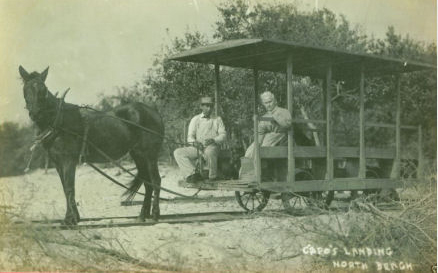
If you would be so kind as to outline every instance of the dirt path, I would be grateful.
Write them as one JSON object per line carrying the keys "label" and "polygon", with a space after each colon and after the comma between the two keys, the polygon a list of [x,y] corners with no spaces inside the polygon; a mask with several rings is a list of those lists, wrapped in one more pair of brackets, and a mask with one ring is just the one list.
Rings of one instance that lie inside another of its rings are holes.
{"label": "dirt path", "polygon": [[[58,231],[66,238],[73,241],[88,238],[92,244],[120,251],[139,260],[183,270],[244,271],[293,271],[305,269],[304,258],[300,255],[301,249],[306,243],[305,235],[297,236],[300,232],[295,226],[297,219],[293,217],[286,217],[268,213],[263,213],[251,219],[212,223],[169,224],[161,223],[153,226],[103,229],[96,229],[78,232],[74,230]],[[50,169],[47,174],[39,170],[24,176],[4,178],[0,179],[2,203],[14,206],[14,212],[29,219],[62,219],[65,212],[65,201],[61,185],[54,169]],[[86,166],[82,166],[77,170],[76,195],[81,217],[100,217],[133,216],[139,214],[140,206],[120,206],[123,190],[102,177]],[[218,202],[178,203],[161,202],[161,214],[167,214],[224,211],[242,211],[235,200],[225,201]],[[162,185],[178,192],[192,195],[196,190],[180,188],[177,184],[179,177],[175,168],[161,165]],[[200,192],[202,197],[215,196],[232,196],[234,192],[218,191]],[[281,203],[271,199],[266,210],[281,210]],[[131,180],[129,176],[119,174],[118,179],[125,183]],[[116,175],[118,171],[114,169],[106,169],[112,175]],[[171,194],[163,192],[162,197],[172,198]],[[142,200],[141,196],[137,196],[135,200]]]}

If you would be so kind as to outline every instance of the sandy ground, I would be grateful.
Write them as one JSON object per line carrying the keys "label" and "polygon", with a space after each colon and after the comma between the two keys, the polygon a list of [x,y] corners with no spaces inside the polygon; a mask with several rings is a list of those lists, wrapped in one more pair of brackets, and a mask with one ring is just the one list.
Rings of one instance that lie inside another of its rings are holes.
{"label": "sandy ground", "polygon": [[[294,225],[299,221],[299,217],[285,217],[268,211],[281,209],[281,202],[271,199],[265,212],[250,219],[214,223],[168,224],[164,223],[151,226],[118,228],[105,228],[84,231],[89,235],[116,249],[122,249],[131,256],[146,262],[168,266],[176,267],[182,270],[189,270],[281,272],[301,271],[306,269],[306,258],[301,255],[295,257],[308,242],[305,235],[297,236],[299,232]],[[65,212],[65,200],[60,181],[54,169],[49,169],[46,175],[43,170],[36,170],[24,176],[1,178],[0,182],[2,203],[12,206],[15,213],[29,219],[62,219]],[[135,216],[139,214],[141,206],[121,206],[123,189],[98,174],[88,166],[80,166],[77,171],[76,180],[76,198],[82,218],[94,217]],[[230,201],[199,203],[176,203],[161,202],[161,214],[221,211],[242,211],[234,199]],[[163,186],[181,193],[191,195],[196,190],[180,188],[177,184],[179,178],[177,169],[164,165],[160,165]],[[199,196],[233,196],[235,192],[219,191],[203,191]],[[114,168],[108,168],[107,172],[126,184],[131,178],[127,175],[114,176],[119,172]],[[77,230],[60,231],[64,236],[74,238],[79,235]],[[171,194],[162,191],[162,197],[173,198]],[[142,200],[142,196],[136,196],[135,200]]]}

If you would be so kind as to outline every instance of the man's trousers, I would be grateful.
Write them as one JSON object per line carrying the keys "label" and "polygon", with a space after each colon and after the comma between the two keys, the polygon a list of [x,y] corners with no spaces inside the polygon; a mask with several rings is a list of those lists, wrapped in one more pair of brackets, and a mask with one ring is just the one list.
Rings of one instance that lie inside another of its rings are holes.
{"label": "man's trousers", "polygon": [[[174,151],[174,156],[177,163],[183,176],[186,178],[195,172],[195,166],[198,154],[196,148],[192,146],[179,148]],[[213,144],[205,147],[203,153],[201,150],[200,152],[206,161],[209,168],[209,178],[211,179],[217,177],[217,160],[219,152],[218,146]]]}

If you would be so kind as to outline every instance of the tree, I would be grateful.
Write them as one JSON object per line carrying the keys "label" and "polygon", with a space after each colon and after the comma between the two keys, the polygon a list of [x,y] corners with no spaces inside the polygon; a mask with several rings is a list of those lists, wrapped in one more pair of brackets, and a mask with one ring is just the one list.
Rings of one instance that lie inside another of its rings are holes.
{"label": "tree", "polygon": [[[424,131],[425,146],[430,148],[425,150],[427,157],[434,158],[436,149],[436,81],[436,71],[420,71],[418,72],[401,75],[401,105],[402,113],[401,120],[402,124],[412,125],[416,126],[421,125]],[[390,26],[386,33],[386,37],[382,40],[378,39],[369,41],[367,51],[373,54],[386,56],[400,59],[404,59],[408,62],[412,60],[434,63],[436,59],[436,44],[425,45],[424,43],[412,40],[408,35],[404,37],[396,33],[394,27]],[[395,122],[395,117],[394,113],[395,105],[394,103],[396,95],[394,86],[396,78],[392,77],[386,77],[382,79],[371,79],[368,81],[367,104],[374,110],[369,113],[371,118],[378,121],[389,122]],[[405,143],[415,143],[417,138],[416,132],[406,135]],[[387,139],[392,139],[395,137],[387,132]]]}
{"label": "tree", "polygon": [[366,48],[366,36],[361,33],[358,28],[352,28],[344,16],[336,16],[332,11],[325,9],[308,12],[298,10],[297,6],[291,3],[277,4],[256,4],[252,9],[245,0],[224,2],[218,9],[221,15],[221,20],[216,23],[216,31],[213,37],[222,40],[247,38],[257,38],[276,39],[292,41],[302,44],[308,45],[329,47],[357,52],[363,52]]}
{"label": "tree", "polygon": [[[340,49],[352,52],[364,52],[400,58],[427,59],[436,56],[436,46],[423,44],[396,34],[394,28],[389,28],[386,38],[382,40],[368,39],[357,26],[352,27],[343,15],[339,16],[326,9],[308,12],[301,11],[293,4],[257,4],[251,7],[243,0],[223,2],[218,8],[221,18],[216,22],[215,41],[245,38],[262,38],[288,40],[301,44]],[[202,95],[212,95],[215,87],[213,67],[208,65],[170,61],[169,57],[182,51],[211,43],[201,32],[188,32],[182,37],[174,39],[157,54],[153,67],[141,82],[144,88],[129,91],[139,92],[144,96],[153,97],[164,115],[167,137],[181,141],[182,123],[198,112],[197,99]],[[241,127],[246,123],[251,124],[252,102],[253,76],[251,71],[223,67],[221,71],[222,86],[220,96],[221,114],[228,128],[236,123]],[[436,94],[430,91],[436,89],[436,78],[432,73],[420,72],[403,79],[403,109],[407,110],[403,118],[404,122],[414,124],[423,124],[430,137],[436,133],[436,123],[435,108]],[[358,114],[358,79],[351,79],[344,82],[335,82],[333,88],[334,105],[333,116],[342,136],[348,144],[355,144],[358,140],[358,115],[351,115],[352,110]],[[394,122],[393,105],[387,101],[394,101],[394,88],[385,82],[388,78],[382,79],[368,79],[367,84],[367,94],[366,108],[374,110],[367,112],[368,118],[378,121]],[[297,95],[294,101],[295,109],[305,108],[312,118],[323,118],[321,83],[315,79],[295,77],[294,84]],[[285,75],[264,72],[260,75],[260,91],[270,90],[275,94],[281,106],[286,106],[286,84]],[[371,134],[368,138],[373,144],[381,142],[382,136]],[[434,144],[436,138],[430,138]]]}
{"label": "tree", "polygon": [[[23,174],[31,154],[29,150],[34,140],[34,129],[31,127],[20,127],[17,123],[9,122],[4,122],[0,127],[0,177],[5,176],[19,175]],[[45,162],[45,152],[41,147],[37,147],[33,153],[31,168],[43,167]]]}

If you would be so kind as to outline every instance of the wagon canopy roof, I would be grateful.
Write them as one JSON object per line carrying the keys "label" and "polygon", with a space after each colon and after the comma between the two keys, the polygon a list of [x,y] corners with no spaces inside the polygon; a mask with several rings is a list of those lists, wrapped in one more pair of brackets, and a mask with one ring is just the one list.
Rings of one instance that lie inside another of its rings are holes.
{"label": "wagon canopy roof", "polygon": [[348,79],[357,76],[360,72],[361,62],[363,65],[366,76],[376,76],[429,69],[436,69],[436,64],[431,64],[385,57],[368,54],[352,53],[345,51],[332,48],[302,45],[288,41],[265,39],[240,39],[236,40],[231,40],[200,47],[182,52],[171,57],[170,59],[180,61],[223,65],[232,67],[251,68],[257,67],[258,70],[277,72],[286,72],[286,62],[289,52],[292,56],[293,62],[293,73],[299,75],[320,78],[325,77],[327,65],[331,62],[333,78],[340,80]]}

